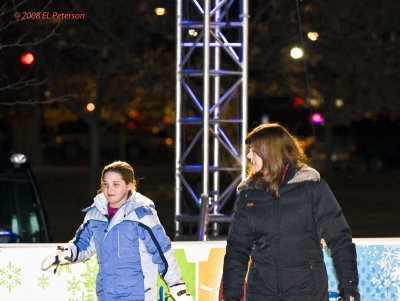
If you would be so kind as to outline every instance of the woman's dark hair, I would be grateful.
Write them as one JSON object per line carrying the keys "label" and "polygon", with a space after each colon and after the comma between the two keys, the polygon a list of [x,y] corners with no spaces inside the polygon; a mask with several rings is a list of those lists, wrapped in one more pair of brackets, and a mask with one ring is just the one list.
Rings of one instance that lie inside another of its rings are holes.
{"label": "woman's dark hair", "polygon": [[282,184],[282,179],[288,166],[298,169],[302,163],[306,160],[306,157],[303,149],[296,138],[291,135],[288,130],[278,123],[271,123],[267,124],[263,124],[253,129],[246,137],[245,143],[250,146],[255,153],[262,159],[263,165],[262,170],[256,174],[253,170],[249,170],[250,176],[261,177],[262,180],[267,181],[268,189],[275,198],[279,198],[280,194],[279,192]]}
{"label": "woman's dark hair", "polygon": [[102,189],[104,178],[105,173],[110,172],[116,172],[120,174],[121,174],[122,178],[126,184],[132,184],[132,191],[136,190],[136,181],[134,173],[134,171],[131,165],[126,162],[122,161],[116,161],[104,167],[102,172],[101,174],[100,183],[100,187],[98,191],[98,193],[102,192]]}

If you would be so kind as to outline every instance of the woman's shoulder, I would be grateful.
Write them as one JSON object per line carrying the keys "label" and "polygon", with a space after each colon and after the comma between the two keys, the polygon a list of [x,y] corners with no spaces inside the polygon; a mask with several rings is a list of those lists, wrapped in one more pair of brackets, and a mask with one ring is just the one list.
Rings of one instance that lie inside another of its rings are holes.
{"label": "woman's shoulder", "polygon": [[248,190],[258,190],[267,191],[268,187],[268,185],[266,181],[261,177],[257,175],[251,175],[247,177],[237,186],[237,193],[240,193],[241,191]]}

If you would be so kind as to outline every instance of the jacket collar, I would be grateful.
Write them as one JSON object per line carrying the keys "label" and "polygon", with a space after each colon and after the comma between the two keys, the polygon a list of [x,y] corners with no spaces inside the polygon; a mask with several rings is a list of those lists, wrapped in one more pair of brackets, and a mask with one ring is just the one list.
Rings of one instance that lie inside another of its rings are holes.
{"label": "jacket collar", "polygon": [[[108,214],[107,206],[108,202],[104,194],[100,193],[94,197],[94,203],[90,206],[82,210],[83,212],[87,212],[91,210],[92,208],[96,208],[100,211],[102,215],[104,215]],[[138,193],[135,191],[133,191],[129,198],[121,206],[125,212],[126,216],[134,210],[134,203],[137,197]]]}
{"label": "jacket collar", "polygon": [[295,172],[294,176],[286,183],[291,184],[309,181],[319,181],[321,180],[319,172],[305,164],[302,164],[299,169]]}
{"label": "jacket collar", "polygon": [[[304,182],[309,181],[320,181],[320,175],[318,171],[314,169],[303,163],[301,164],[299,169],[295,169],[294,167],[290,167],[287,172],[283,181],[283,185],[288,184],[292,184]],[[237,190],[239,192],[243,190],[248,189],[268,190],[268,184],[265,180],[265,178],[261,178],[258,174],[249,176],[238,185]]]}

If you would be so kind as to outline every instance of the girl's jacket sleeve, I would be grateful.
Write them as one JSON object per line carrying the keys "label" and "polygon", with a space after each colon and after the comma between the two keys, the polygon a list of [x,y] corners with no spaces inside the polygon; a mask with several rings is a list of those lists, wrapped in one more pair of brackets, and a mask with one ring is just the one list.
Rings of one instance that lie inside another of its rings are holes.
{"label": "girl's jacket sleeve", "polygon": [[326,181],[316,182],[317,188],[313,190],[314,210],[314,216],[317,227],[320,234],[324,239],[330,249],[334,265],[339,282],[339,291],[343,294],[357,294],[358,278],[356,249],[352,241],[352,236],[350,228],[345,218],[341,208]]}
{"label": "girl's jacket sleeve", "polygon": [[134,209],[138,217],[139,225],[138,229],[139,233],[139,237],[144,243],[145,248],[150,255],[153,263],[157,265],[158,271],[169,287],[178,283],[182,279],[180,270],[175,258],[170,239],[166,234],[164,229],[161,224],[154,206],[145,206]]}
{"label": "girl's jacket sleeve", "polygon": [[92,230],[88,225],[88,213],[87,213],[83,222],[80,226],[76,232],[75,238],[68,243],[72,251],[72,256],[73,262],[81,262],[86,260],[96,253]]}

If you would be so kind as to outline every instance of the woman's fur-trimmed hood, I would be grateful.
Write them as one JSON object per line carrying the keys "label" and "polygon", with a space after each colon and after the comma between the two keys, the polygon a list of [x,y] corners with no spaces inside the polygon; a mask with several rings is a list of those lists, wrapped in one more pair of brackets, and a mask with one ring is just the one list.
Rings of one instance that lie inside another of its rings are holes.
{"label": "woman's fur-trimmed hood", "polygon": [[[293,177],[287,181],[287,184],[291,184],[304,182],[309,181],[320,181],[320,175],[318,171],[312,168],[305,164],[302,164],[298,170],[296,170]],[[260,177],[256,177],[252,175],[253,176],[249,176],[238,185],[237,190],[238,192],[244,190],[249,189],[253,189],[268,190],[268,184],[265,180],[261,180]]]}

